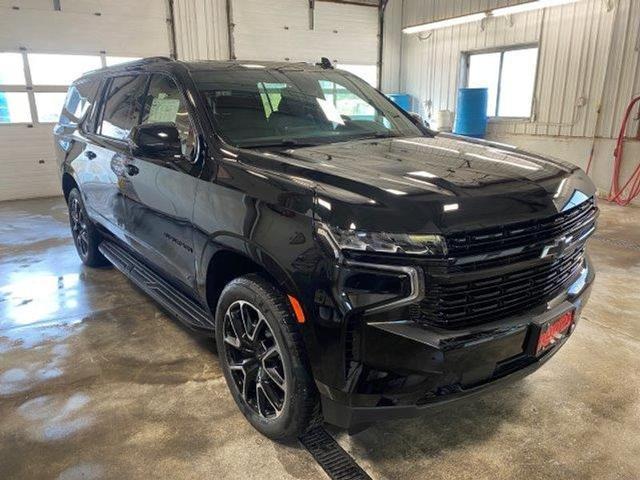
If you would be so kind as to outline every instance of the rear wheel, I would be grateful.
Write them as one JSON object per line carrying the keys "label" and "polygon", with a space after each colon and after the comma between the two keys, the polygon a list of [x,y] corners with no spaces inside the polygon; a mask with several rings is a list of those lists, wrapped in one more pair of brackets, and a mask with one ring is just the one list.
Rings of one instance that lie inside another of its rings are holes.
{"label": "rear wheel", "polygon": [[235,279],[226,286],[221,295],[216,312],[216,340],[221,363],[227,383],[240,410],[254,427],[263,434],[273,439],[284,439],[296,437],[305,431],[316,414],[318,402],[317,393],[307,363],[302,341],[285,296],[262,277],[252,274]]}
{"label": "rear wheel", "polygon": [[79,256],[84,264],[91,267],[97,267],[107,265],[109,262],[100,252],[98,248],[101,241],[100,234],[88,216],[78,189],[74,187],[69,194],[68,199],[69,218],[71,230],[75,246]]}

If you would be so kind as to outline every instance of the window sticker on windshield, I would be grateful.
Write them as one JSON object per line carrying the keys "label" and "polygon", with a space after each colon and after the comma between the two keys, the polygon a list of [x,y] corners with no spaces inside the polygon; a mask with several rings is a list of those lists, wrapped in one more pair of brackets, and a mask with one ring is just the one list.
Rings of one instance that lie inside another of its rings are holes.
{"label": "window sticker on windshield", "polygon": [[167,93],[161,93],[156,97],[154,98],[151,105],[147,123],[156,123],[175,122],[180,106],[180,99],[167,98]]}

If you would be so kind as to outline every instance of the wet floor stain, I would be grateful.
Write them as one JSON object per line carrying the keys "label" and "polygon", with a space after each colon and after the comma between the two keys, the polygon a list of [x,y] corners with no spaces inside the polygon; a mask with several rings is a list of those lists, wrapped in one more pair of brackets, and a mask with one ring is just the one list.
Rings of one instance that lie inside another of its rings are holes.
{"label": "wet floor stain", "polygon": [[[0,204],[0,452],[0,479],[296,478],[303,479],[327,478],[306,452],[298,447],[271,442],[255,432],[240,414],[228,392],[211,340],[194,335],[169,318],[120,274],[112,269],[91,270],[81,266],[70,240],[63,200],[52,199]],[[593,241],[589,249],[598,272],[592,298],[571,341],[545,367],[523,381],[471,401],[440,408],[420,418],[379,424],[352,437],[336,429],[330,430],[373,478],[442,479],[468,478],[597,479],[640,478],[640,368],[640,296],[640,253],[619,243]],[[640,244],[640,211],[603,206],[599,235]]]}

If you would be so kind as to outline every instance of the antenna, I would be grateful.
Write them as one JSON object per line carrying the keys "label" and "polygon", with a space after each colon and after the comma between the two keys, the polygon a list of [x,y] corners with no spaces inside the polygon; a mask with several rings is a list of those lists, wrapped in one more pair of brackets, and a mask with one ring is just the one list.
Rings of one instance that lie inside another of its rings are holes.
{"label": "antenna", "polygon": [[315,65],[319,66],[324,69],[333,69],[333,67],[330,60],[326,57],[321,57],[321,61]]}

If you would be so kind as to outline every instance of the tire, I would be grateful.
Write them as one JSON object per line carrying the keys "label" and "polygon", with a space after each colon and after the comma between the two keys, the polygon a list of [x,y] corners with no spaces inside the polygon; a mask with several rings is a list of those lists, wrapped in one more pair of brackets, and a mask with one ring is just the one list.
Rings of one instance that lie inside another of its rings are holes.
{"label": "tire", "polygon": [[215,332],[220,361],[229,389],[240,410],[251,424],[262,434],[274,440],[289,440],[301,435],[318,415],[319,404],[318,395],[309,367],[303,343],[286,297],[268,281],[256,274],[250,274],[233,280],[226,286],[221,294],[216,311],[216,325]]}
{"label": "tire", "polygon": [[80,193],[77,188],[73,188],[70,192],[68,198],[68,206],[71,231],[76,249],[80,258],[85,265],[92,267],[101,267],[109,264],[108,260],[97,250],[102,239],[100,234],[95,226],[88,216]]}

